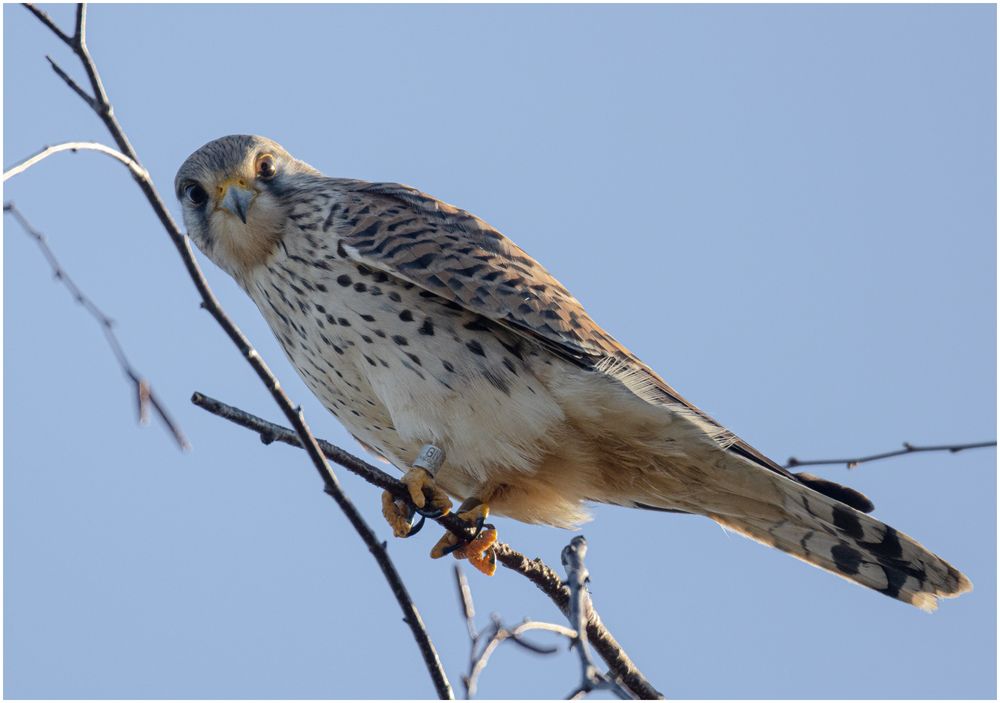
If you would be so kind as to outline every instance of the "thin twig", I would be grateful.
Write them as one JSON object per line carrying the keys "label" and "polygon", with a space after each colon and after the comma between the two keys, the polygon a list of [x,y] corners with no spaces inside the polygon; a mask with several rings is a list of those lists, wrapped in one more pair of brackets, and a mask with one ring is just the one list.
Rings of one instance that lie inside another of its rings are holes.
{"label": "thin twig", "polygon": [[[151,178],[145,170],[130,169],[134,178],[174,244],[191,279],[202,298],[202,307],[210,313],[263,382],[302,442],[324,484],[324,491],[333,498],[372,553],[404,614],[404,620],[410,628],[438,694],[443,699],[453,699],[453,693],[436,651],[418,612],[385,548],[339,485],[336,475],[326,461],[299,408],[292,403],[260,355],[222,308],[208,284],[192,252],[189,242],[171,217]],[[97,69],[86,43],[86,4],[77,5],[75,33],[69,41],[42,12],[30,5],[26,7],[61,39],[70,45],[86,71],[94,96],[88,96],[77,86],[74,90],[102,120],[121,152],[137,164],[141,162],[116,118]],[[57,72],[64,81],[69,77],[64,72]]]}
{"label": "thin twig", "polygon": [[800,460],[792,457],[787,460],[784,468],[791,468],[803,466],[830,465],[845,465],[850,470],[861,464],[914,453],[927,452],[945,452],[956,453],[966,450],[993,447],[997,447],[997,440],[991,441],[962,444],[917,446],[904,442],[901,449],[865,456],[843,459]]}
{"label": "thin twig", "polygon": [[581,683],[567,698],[572,700],[581,698],[593,691],[602,689],[609,690],[622,700],[632,698],[620,685],[611,678],[601,674],[594,665],[589,653],[586,624],[590,618],[592,607],[587,589],[589,581],[589,572],[584,562],[587,550],[587,541],[582,535],[578,535],[563,549],[561,557],[562,563],[567,572],[567,582],[570,592],[570,621],[575,629],[574,645],[580,658],[581,670]]}
{"label": "thin twig", "polygon": [[[649,682],[603,623],[596,609],[590,608],[586,631],[589,642],[608,665],[615,680],[643,699],[660,699],[664,696]],[[555,572],[539,559],[530,560],[504,543],[496,546],[497,560],[506,567],[516,571],[528,579],[550,598],[566,617],[570,617],[570,590]]]}
{"label": "thin twig", "polygon": [[587,585],[589,581],[589,572],[584,562],[587,549],[586,539],[580,535],[573,538],[569,544],[562,550],[561,561],[568,575],[566,580],[570,590],[570,623],[576,631],[574,639],[582,670],[582,682],[579,690],[589,692],[601,683],[596,668],[590,658],[585,629],[590,604],[587,592]]}
{"label": "thin twig", "polygon": [[[551,632],[569,639],[575,638],[575,631],[553,623],[526,620],[513,628],[509,628],[503,625],[499,618],[494,617],[490,627],[482,633],[478,639],[473,642],[472,656],[469,673],[462,678],[466,688],[466,698],[470,699],[475,696],[479,678],[489,662],[493,654],[502,643],[510,641],[536,654],[547,655],[555,654],[559,649],[555,647],[545,647],[525,640],[521,637],[529,631],[540,631]],[[479,654],[475,656],[475,648],[488,632],[489,638]]]}
{"label": "thin twig", "polygon": [[46,59],[55,73],[92,109],[98,109],[98,106],[94,98],[90,95],[50,56],[46,55]]}
{"label": "thin twig", "polygon": [[4,171],[3,176],[3,182],[22,173],[43,160],[53,155],[61,152],[70,151],[75,153],[79,151],[95,151],[112,157],[124,164],[136,175],[143,178],[149,178],[148,174],[143,167],[131,158],[117,150],[97,142],[67,142],[46,147],[34,155]]}
{"label": "thin twig", "polygon": [[[591,607],[588,614],[587,633],[589,641],[608,666],[616,680],[639,697],[645,699],[663,698],[662,694],[650,683],[607,629],[596,610]],[[566,617],[570,617],[570,592],[557,573],[539,559],[530,559],[505,543],[498,543],[495,548],[497,559],[503,566],[524,576],[546,594]],[[197,392],[191,397],[194,404],[209,412],[257,433],[266,445],[276,441],[298,447],[302,446],[299,437],[289,429],[263,419],[243,410]],[[398,498],[406,499],[408,492],[401,482],[383,471],[329,442],[318,440],[326,457],[372,484],[388,491]],[[468,538],[468,525],[452,513],[435,520],[443,527],[463,538]]]}
{"label": "thin twig", "polygon": [[474,605],[468,581],[459,564],[454,564],[454,571],[458,593],[470,639],[475,640],[477,636],[474,619],[475,615]]}
{"label": "thin twig", "polygon": [[52,21],[48,14],[30,4],[25,4],[25,7],[33,14],[49,29],[66,44],[72,47],[74,38],[66,34]]}
{"label": "thin twig", "polygon": [[[456,564],[454,570],[460,600],[470,639],[470,657],[468,673],[462,677],[467,700],[475,695],[479,677],[487,665],[492,655],[503,642],[510,641],[536,654],[549,655],[557,652],[559,648],[540,645],[523,639],[523,634],[530,631],[546,631],[560,635],[572,641],[576,636],[575,630],[557,624],[535,621],[527,619],[514,628],[507,628],[496,614],[491,617],[491,625],[481,631],[477,631],[474,620],[474,608],[469,584],[460,566]],[[485,639],[486,643],[483,647],[479,646]]]}
{"label": "thin twig", "polygon": [[181,449],[189,449],[190,445],[180,428],[170,415],[147,381],[140,375],[130,363],[124,350],[114,331],[114,321],[99,308],[79,287],[60,264],[43,234],[31,225],[21,212],[11,203],[4,203],[3,211],[13,216],[24,230],[36,243],[42,252],[52,270],[54,277],[64,285],[76,301],[98,322],[111,349],[124,374],[134,386],[138,407],[138,420],[145,424],[150,404]]}

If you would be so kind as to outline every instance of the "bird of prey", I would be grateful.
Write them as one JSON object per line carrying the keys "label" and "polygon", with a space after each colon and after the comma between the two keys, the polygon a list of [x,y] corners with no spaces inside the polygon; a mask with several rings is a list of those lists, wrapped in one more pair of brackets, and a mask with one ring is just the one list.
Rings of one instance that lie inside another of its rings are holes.
{"label": "bird of prey", "polygon": [[174,182],[189,235],[204,254],[233,277],[256,304],[306,384],[361,444],[402,470],[413,506],[383,496],[383,512],[398,537],[412,532],[414,511],[437,516],[452,509],[451,495],[462,500],[459,516],[480,528],[469,542],[447,533],[431,552],[436,558],[452,551],[489,575],[495,567],[495,528],[481,524],[489,512],[528,522],[571,528],[586,519],[585,502],[703,515],[728,528],[847,579],[923,609],[934,610],[938,597],[952,597],[972,588],[963,574],[908,536],[869,516],[873,504],[857,491],[805,474],[790,473],[690,403],[593,320],[575,297],[540,264],[480,218],[405,185],[327,177],[267,138],[234,134],[205,144],[183,163]]}

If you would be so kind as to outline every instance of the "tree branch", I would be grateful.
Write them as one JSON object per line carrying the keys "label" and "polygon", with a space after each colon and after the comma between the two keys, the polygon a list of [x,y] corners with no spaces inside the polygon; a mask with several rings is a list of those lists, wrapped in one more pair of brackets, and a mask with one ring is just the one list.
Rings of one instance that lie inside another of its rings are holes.
{"label": "tree branch", "polygon": [[[202,307],[211,314],[267,388],[300,439],[324,485],[324,491],[333,498],[372,553],[404,614],[404,620],[408,625],[419,648],[438,695],[445,700],[453,698],[452,689],[420,616],[385,548],[339,485],[337,477],[326,461],[299,408],[294,406],[262,358],[222,308],[203,275],[186,238],[173,220],[146,170],[141,167],[130,171],[176,248],[192,281],[202,298]],[[102,120],[122,153],[137,164],[141,162],[116,118],[97,69],[86,45],[86,6],[82,3],[77,6],[75,33],[69,43],[88,74],[94,97],[88,101],[82,90],[74,90]],[[67,38],[44,13],[27,4],[28,9],[66,43]],[[63,71],[60,75],[65,80],[67,76]]]}
{"label": "tree branch", "polygon": [[54,72],[92,109],[97,110],[98,106],[94,98],[87,93],[67,72],[63,70],[56,61],[47,55],[46,58]]}
{"label": "tree branch", "polygon": [[34,155],[4,171],[3,176],[3,183],[24,172],[45,159],[58,153],[69,151],[74,153],[84,150],[94,151],[105,154],[116,159],[128,167],[132,173],[142,178],[146,178],[150,176],[141,165],[128,156],[112,148],[98,142],[66,142],[51,146],[47,146]]}
{"label": "tree branch", "polygon": [[[479,678],[494,652],[505,642],[509,641],[536,654],[551,655],[558,651],[558,647],[541,645],[523,639],[524,633],[531,631],[551,632],[567,639],[571,647],[579,641],[578,630],[556,624],[525,619],[522,623],[513,628],[506,627],[498,615],[491,615],[491,625],[481,631],[477,631],[474,621],[474,610],[470,587],[460,567],[455,564],[455,573],[459,595],[470,638],[470,652],[469,673],[463,677],[467,700],[475,695]],[[584,685],[575,690],[570,698],[579,698],[594,690],[601,688],[611,689],[619,698],[631,699],[636,697],[608,677],[599,675],[587,657],[590,674],[585,674]],[[577,624],[583,626],[583,618]],[[479,648],[484,639],[486,644]]]}
{"label": "tree branch", "polygon": [[567,572],[567,581],[570,592],[570,622],[575,627],[574,645],[577,650],[581,665],[581,684],[566,698],[575,699],[583,697],[593,691],[602,689],[609,690],[622,700],[632,698],[615,681],[599,673],[592,661],[589,653],[586,626],[592,607],[587,589],[589,581],[589,572],[584,563],[587,547],[586,539],[581,535],[574,537],[562,551],[561,560]]}
{"label": "tree branch", "polygon": [[114,331],[114,321],[108,316],[82,291],[59,263],[43,234],[32,226],[18,209],[11,203],[4,203],[3,213],[12,215],[28,235],[34,239],[51,267],[54,277],[68,289],[75,301],[79,304],[99,323],[116,359],[124,374],[133,384],[136,396],[139,422],[145,424],[148,419],[148,409],[150,404],[161,421],[172,435],[175,441],[181,449],[190,449],[189,444],[183,433],[154,392],[149,384],[131,365]]}
{"label": "tree branch", "polygon": [[957,453],[965,450],[992,447],[997,447],[997,440],[991,441],[963,444],[918,446],[904,442],[901,449],[865,456],[843,459],[799,460],[793,457],[789,458],[785,464],[785,468],[791,468],[805,466],[828,465],[846,465],[848,469],[852,469],[861,464],[914,453],[927,452],[944,452]]}
{"label": "tree branch", "polygon": [[[525,632],[538,630],[552,632],[572,640],[576,635],[576,631],[557,624],[526,620],[512,629],[505,626],[497,615],[491,616],[491,625],[481,631],[477,631],[474,620],[475,613],[469,583],[460,567],[457,563],[454,568],[460,602],[462,606],[470,639],[470,657],[468,673],[462,678],[468,700],[475,695],[479,677],[488,663],[491,656],[503,642],[510,641],[536,654],[548,655],[558,652],[557,647],[547,647],[524,640],[522,636]],[[486,639],[486,644],[480,649],[480,643]]]}
{"label": "tree branch", "polygon": [[52,21],[48,14],[28,3],[23,5],[52,32],[65,43],[69,46],[73,47],[73,37],[66,34]]}
{"label": "tree branch", "polygon": [[[597,612],[591,607],[587,615],[587,635],[593,647],[607,664],[613,676],[642,699],[655,699],[663,697],[639,670],[605,626]],[[531,560],[505,543],[497,543],[495,549],[498,561],[507,568],[527,578],[546,594],[567,618],[571,617],[569,589],[555,572],[539,559]],[[196,391],[192,397],[192,403],[211,413],[258,433],[266,445],[276,441],[301,448],[301,439],[291,430],[205,395]],[[370,483],[391,493],[398,498],[407,499],[408,492],[402,483],[385,472],[325,440],[317,440],[328,458]],[[469,537],[468,525],[454,514],[449,514],[435,520],[438,524],[464,539]]]}

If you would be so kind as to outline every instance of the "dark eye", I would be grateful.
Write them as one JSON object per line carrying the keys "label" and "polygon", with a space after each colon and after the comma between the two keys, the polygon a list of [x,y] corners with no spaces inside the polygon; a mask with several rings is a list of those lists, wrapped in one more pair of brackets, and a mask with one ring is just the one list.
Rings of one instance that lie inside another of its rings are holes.
{"label": "dark eye", "polygon": [[268,180],[272,178],[276,175],[276,169],[274,157],[270,154],[263,154],[258,157],[256,161],[256,173],[257,177],[264,180]]}
{"label": "dark eye", "polygon": [[190,202],[197,206],[203,205],[208,200],[208,194],[198,183],[189,183],[184,189],[185,196],[188,198]]}

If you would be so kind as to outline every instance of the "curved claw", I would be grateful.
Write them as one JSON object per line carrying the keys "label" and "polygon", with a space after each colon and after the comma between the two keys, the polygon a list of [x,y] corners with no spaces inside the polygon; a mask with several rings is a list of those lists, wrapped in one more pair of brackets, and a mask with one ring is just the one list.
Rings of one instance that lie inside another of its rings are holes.
{"label": "curved claw", "polygon": [[466,546],[476,540],[480,535],[484,529],[491,530],[495,530],[495,526],[492,524],[484,524],[485,517],[481,517],[476,520],[476,531],[469,537],[467,542],[459,541],[453,545],[442,548],[441,552],[444,556],[450,554],[461,548]]}
{"label": "curved claw", "polygon": [[467,544],[461,541],[457,541],[452,545],[441,548],[441,555],[444,556],[452,553],[461,548]]}
{"label": "curved claw", "polygon": [[425,518],[435,519],[441,517],[448,512],[440,508],[437,508],[430,510],[422,508],[415,508],[415,512],[419,514]]}
{"label": "curved claw", "polygon": [[422,513],[419,521],[411,525],[409,532],[405,536],[404,538],[410,538],[420,532],[424,525],[426,520],[425,516]]}
{"label": "curved claw", "polygon": [[[484,528],[486,519],[484,515],[480,515],[475,522],[475,529],[471,539],[476,539],[480,535]],[[494,526],[490,525],[491,529]]]}

